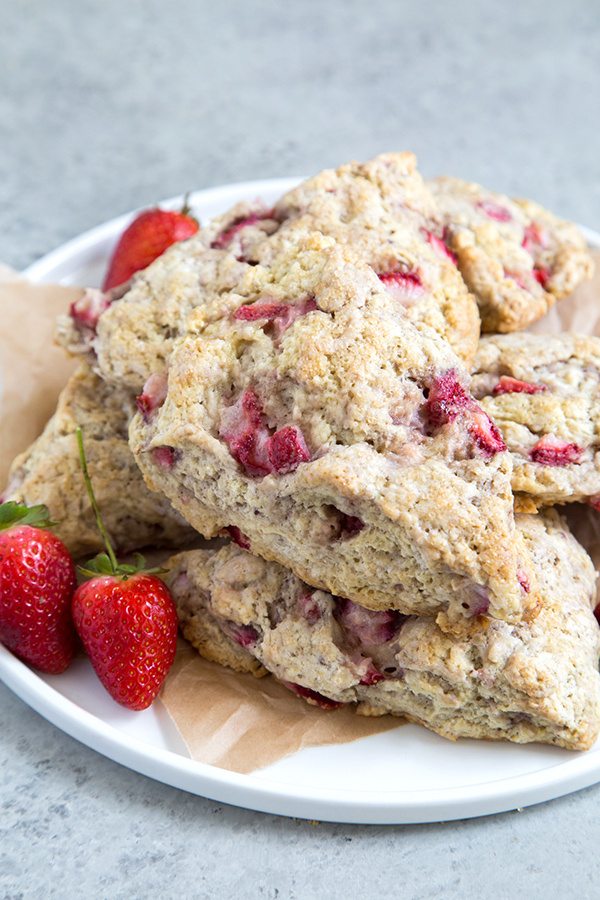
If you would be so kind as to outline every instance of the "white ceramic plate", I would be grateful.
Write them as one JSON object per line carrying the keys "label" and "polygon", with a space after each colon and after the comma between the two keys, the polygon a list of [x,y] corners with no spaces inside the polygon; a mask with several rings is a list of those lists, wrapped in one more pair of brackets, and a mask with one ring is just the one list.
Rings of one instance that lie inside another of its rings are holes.
{"label": "white ceramic plate", "polygon": [[[305,750],[251,775],[240,775],[191,760],[160,703],[142,713],[131,713],[114,703],[99,684],[88,662],[81,659],[63,676],[40,676],[0,647],[0,677],[24,701],[58,727],[95,750],[132,769],[163,782],[215,800],[267,812],[314,819],[358,823],[412,823],[445,820],[496,813],[548,800],[600,781],[600,743],[588,753],[576,754],[549,747],[486,743],[466,740],[453,744],[416,726],[403,725],[392,731],[345,745]],[[130,216],[123,216],[83,234],[35,263],[25,274],[34,280],[70,284],[98,284],[109,252]],[[232,185],[194,193],[192,203],[202,222],[229,207],[234,201],[259,197],[272,202],[298,179],[282,179]],[[600,247],[600,235],[586,230],[590,243]],[[182,202],[179,197],[163,205],[175,207]]]}

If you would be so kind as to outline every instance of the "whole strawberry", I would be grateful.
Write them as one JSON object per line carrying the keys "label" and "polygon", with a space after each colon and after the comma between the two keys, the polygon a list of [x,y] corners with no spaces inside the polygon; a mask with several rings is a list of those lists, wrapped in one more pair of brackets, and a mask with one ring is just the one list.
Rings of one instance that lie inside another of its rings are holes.
{"label": "whole strawberry", "polygon": [[50,524],[45,506],[26,507],[13,502],[0,504],[0,641],[18,657],[43,672],[58,674],[69,666],[76,648],[76,637],[71,618],[71,600],[76,587],[76,574],[74,564],[68,550],[59,538],[46,529]]}
{"label": "whole strawberry", "polygon": [[102,287],[105,292],[128,281],[134,273],[147,267],[173,244],[189,238],[197,232],[199,227],[198,221],[190,215],[188,207],[186,203],[181,211],[170,211],[154,208],[140,213],[123,232],[113,253]]}
{"label": "whole strawberry", "polygon": [[177,642],[178,620],[175,606],[166,585],[156,574],[160,570],[144,569],[144,559],[137,553],[134,565],[119,563],[99,512],[88,471],[81,429],[76,430],[84,479],[99,528],[107,549],[80,571],[91,578],[77,588],[72,601],[72,617],[78,634],[97,674],[106,689],[117,702],[132,710],[141,710],[149,707],[157,695],[174,660]]}
{"label": "whole strawberry", "polygon": [[118,565],[111,574],[97,576],[79,586],[72,600],[73,621],[88,656],[98,676],[106,689],[117,702],[132,710],[141,710],[149,707],[157,695],[174,660],[177,639],[178,621],[173,601],[165,584],[155,575],[139,572],[127,575]]}

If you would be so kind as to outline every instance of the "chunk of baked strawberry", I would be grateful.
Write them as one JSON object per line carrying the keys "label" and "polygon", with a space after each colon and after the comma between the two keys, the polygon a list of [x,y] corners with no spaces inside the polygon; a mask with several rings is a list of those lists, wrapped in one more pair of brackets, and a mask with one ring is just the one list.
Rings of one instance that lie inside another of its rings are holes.
{"label": "chunk of baked strawberry", "polygon": [[171,469],[181,456],[181,452],[170,446],[160,446],[155,448],[151,451],[152,457],[155,463],[163,469]]}
{"label": "chunk of baked strawberry", "polygon": [[444,239],[439,237],[433,232],[425,230],[423,232],[428,242],[433,248],[439,256],[445,257],[451,260],[455,266],[458,261],[456,255],[447,245]]}
{"label": "chunk of baked strawberry", "polygon": [[451,369],[433,380],[429,392],[426,404],[426,413],[430,425],[435,428],[454,421],[460,413],[471,408],[474,401],[472,397],[458,381],[455,370]]}
{"label": "chunk of baked strawberry", "polygon": [[300,614],[309,624],[313,625],[322,618],[322,610],[314,594],[306,592],[302,594],[297,598],[296,604]]}
{"label": "chunk of baked strawberry", "polygon": [[477,206],[486,216],[495,221],[502,222],[508,222],[512,221],[512,216],[510,212],[507,208],[488,198],[478,201]]}
{"label": "chunk of baked strawberry", "polygon": [[485,455],[490,456],[505,450],[506,446],[496,425],[460,383],[454,370],[449,370],[432,382],[426,404],[426,413],[430,426],[437,428],[454,421],[460,416],[464,417],[465,426],[474,443]]}
{"label": "chunk of baked strawberry", "polygon": [[395,271],[396,272],[378,273],[379,278],[393,297],[403,305],[409,305],[424,294],[425,289],[420,276],[417,272]]}
{"label": "chunk of baked strawberry", "polygon": [[298,696],[306,700],[312,705],[316,705],[325,710],[332,710],[337,709],[344,705],[342,702],[333,700],[313,690],[298,684],[284,681],[281,681],[282,684]]}
{"label": "chunk of baked strawberry", "polygon": [[370,658],[365,658],[363,670],[360,677],[360,685],[370,686],[376,684],[385,679],[385,675],[378,669]]}
{"label": "chunk of baked strawberry", "polygon": [[167,395],[168,381],[166,373],[153,373],[147,380],[144,386],[141,394],[136,397],[136,404],[145,421],[148,422],[153,412],[163,404]]}
{"label": "chunk of baked strawberry", "polygon": [[517,573],[517,578],[521,587],[525,593],[530,593],[530,582],[527,574],[523,569],[519,569]]}
{"label": "chunk of baked strawberry", "polygon": [[498,428],[489,416],[479,406],[476,405],[470,410],[467,422],[467,429],[472,439],[485,456],[492,456],[499,452],[506,450],[506,445]]}
{"label": "chunk of baked strawberry", "polygon": [[287,425],[277,430],[267,442],[267,452],[272,471],[279,474],[293,473],[300,463],[310,461],[311,455],[301,431],[296,425]]}
{"label": "chunk of baked strawberry", "polygon": [[531,395],[547,391],[547,385],[535,384],[519,380],[509,376],[501,376],[499,382],[493,389],[492,394],[496,396],[508,393],[523,393]]}
{"label": "chunk of baked strawberry", "polygon": [[378,646],[391,640],[397,635],[404,620],[403,616],[394,610],[370,610],[343,598],[336,598],[334,616],[345,632],[355,638],[360,645],[367,646]]}
{"label": "chunk of baked strawberry", "polygon": [[241,306],[235,311],[233,318],[240,321],[262,321],[272,325],[275,337],[280,337],[297,319],[318,308],[314,298],[308,297],[300,301],[293,303],[278,303],[265,301]]}
{"label": "chunk of baked strawberry", "polygon": [[269,431],[264,418],[260,402],[253,389],[246,389],[234,404],[224,410],[220,430],[220,435],[226,443],[232,455],[250,476],[263,476],[269,473],[272,467],[268,454]]}
{"label": "chunk of baked strawberry", "polygon": [[230,525],[225,528],[225,530],[233,541],[241,548],[247,550],[251,550],[251,543],[249,538],[236,526]]}
{"label": "chunk of baked strawberry", "polygon": [[70,307],[69,313],[74,323],[79,329],[88,330],[95,333],[100,316],[106,311],[111,304],[112,300],[109,294],[94,288],[88,288],[81,297],[74,301]]}
{"label": "chunk of baked strawberry", "polygon": [[549,434],[542,437],[533,447],[529,453],[530,459],[534,462],[545,465],[552,466],[562,466],[579,462],[583,449],[573,442],[567,442]]}
{"label": "chunk of baked strawberry", "polygon": [[551,272],[548,268],[539,266],[535,266],[533,270],[533,275],[536,281],[545,289],[549,281],[551,276]]}
{"label": "chunk of baked strawberry", "polygon": [[256,645],[260,637],[259,633],[256,628],[250,625],[241,625],[228,620],[223,625],[223,629],[229,637],[241,646],[247,649]]}
{"label": "chunk of baked strawberry", "polygon": [[274,212],[270,209],[269,211],[252,213],[250,215],[237,219],[214,240],[210,246],[214,249],[226,249],[240,231],[249,226],[266,219],[272,218]]}
{"label": "chunk of baked strawberry", "polygon": [[472,584],[470,593],[466,594],[465,598],[461,605],[468,617],[473,617],[483,615],[488,611],[490,602],[489,595],[485,587],[477,584]]}
{"label": "chunk of baked strawberry", "polygon": [[524,236],[522,242],[522,247],[532,254],[539,248],[546,248],[548,245],[548,236],[546,232],[541,226],[536,223],[532,222],[524,229]]}

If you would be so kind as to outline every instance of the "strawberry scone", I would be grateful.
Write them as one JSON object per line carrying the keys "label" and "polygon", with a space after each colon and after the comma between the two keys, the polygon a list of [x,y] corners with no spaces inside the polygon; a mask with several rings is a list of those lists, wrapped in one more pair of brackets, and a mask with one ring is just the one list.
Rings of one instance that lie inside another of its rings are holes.
{"label": "strawberry scone", "polygon": [[564,333],[556,336],[521,334],[486,337],[480,342],[472,383],[473,393],[498,426],[513,457],[513,487],[518,507],[528,512],[540,506],[587,500],[600,508],[600,337]]}
{"label": "strawberry scone", "polygon": [[89,288],[71,307],[69,313],[58,319],[56,341],[71,354],[87,356],[89,362],[104,380],[137,393],[150,374],[164,369],[175,339],[185,332],[187,317],[193,309],[235,287],[250,267],[242,258],[246,239],[253,245],[267,233],[276,229],[278,224],[269,217],[271,213],[258,202],[253,205],[239,204],[191,239],[176,243],[146,269],[134,275],[130,284],[108,292]]}
{"label": "strawberry scone", "polygon": [[[436,203],[416,167],[416,157],[411,152],[383,154],[366,163],[351,162],[336,169],[326,170],[287,193],[275,204],[274,213],[282,228],[293,234],[295,227],[319,231],[335,238],[338,243],[349,245],[360,259],[370,265],[413,322],[430,326],[448,341],[459,357],[469,366],[475,352],[480,326],[477,305],[456,267],[456,260],[443,242]],[[268,263],[271,243],[264,242],[257,247],[257,260]]]}
{"label": "strawberry scone", "polygon": [[98,373],[106,380],[138,390],[150,374],[164,368],[176,337],[185,333],[188,314],[195,308],[214,301],[222,292],[233,289],[251,267],[259,263],[268,266],[282,243],[294,243],[308,230],[318,230],[350,245],[363,260],[371,265],[411,321],[433,328],[447,340],[467,365],[472,361],[479,335],[479,315],[475,299],[470,295],[450,253],[435,230],[441,233],[436,206],[418,171],[413,153],[383,154],[367,164],[351,163],[336,170],[327,170],[285,195],[272,210],[259,203],[243,203],[217,218],[192,239],[175,245],[144,271],[134,276],[130,286],[107,293],[91,289],[71,307],[70,313],[58,321],[57,340],[73,354],[87,354]]}
{"label": "strawberry scone", "polygon": [[464,280],[477,299],[481,317],[481,327],[484,332],[511,332],[523,329],[544,315],[554,303],[570,294],[581,281],[592,276],[593,263],[584,238],[575,225],[561,220],[532,201],[511,198],[487,190],[479,185],[448,177],[442,177],[428,182],[442,215],[444,241],[455,257]]}
{"label": "strawberry scone", "polygon": [[82,364],[62,391],[57,409],[40,437],[23,453],[14,460],[3,499],[20,501],[29,505],[45,504],[55,525],[54,530],[75,557],[101,550],[103,546],[85,490],[79,458],[75,432],[78,425],[82,428],[96,493],[110,534],[116,546],[122,551],[138,549],[149,545],[175,547],[190,542],[195,533],[164,498],[148,489],[135,463],[127,442],[128,423],[136,404],[127,392],[111,388]]}
{"label": "strawberry scone", "polygon": [[204,657],[241,671],[273,675],[297,695],[325,710],[352,703],[360,715],[400,715],[451,739],[465,737],[524,742],[539,741],[577,750],[590,748],[600,729],[600,631],[591,607],[595,573],[590,559],[554,511],[542,516],[518,516],[517,523],[540,586],[539,612],[531,621],[513,625],[481,617],[463,623],[454,631],[442,630],[434,618],[406,617],[395,611],[372,611],[308,586],[285,569],[234,546],[183,553],[170,559],[168,580],[184,634]]}
{"label": "strawberry scone", "polygon": [[269,267],[254,266],[236,289],[197,309],[188,322],[189,335],[176,344],[160,391],[154,375],[138,399],[143,412],[133,417],[129,442],[149,487],[165,494],[194,528],[209,538],[232,526],[257,554],[288,566],[305,581],[373,608],[425,614],[448,609],[454,619],[487,611],[493,616],[517,621],[536,590],[524,588],[526,562],[514,522],[510,459],[497,428],[469,394],[469,377],[447,343],[431,330],[418,330],[372,269],[331,239],[315,233],[282,248]]}

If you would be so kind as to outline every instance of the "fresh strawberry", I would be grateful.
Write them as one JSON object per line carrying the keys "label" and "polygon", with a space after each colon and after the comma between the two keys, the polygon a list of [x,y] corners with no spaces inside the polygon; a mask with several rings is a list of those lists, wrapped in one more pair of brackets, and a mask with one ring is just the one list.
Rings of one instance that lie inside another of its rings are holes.
{"label": "fresh strawberry", "polygon": [[117,702],[132,710],[141,710],[149,707],[157,695],[174,660],[177,640],[178,621],[175,607],[168,588],[157,575],[160,570],[144,569],[144,559],[138,554],[134,564],[123,564],[118,562],[97,505],[87,467],[81,429],[76,429],[84,480],[100,533],[107,549],[80,571],[91,579],[81,584],[73,596],[72,605],[73,622],[94,669],[106,689]]}
{"label": "fresh strawberry", "polygon": [[106,291],[129,280],[134,273],[147,267],[173,244],[191,237],[198,231],[199,225],[197,220],[191,216],[186,203],[181,211],[169,211],[158,208],[150,209],[138,214],[122,234],[113,253],[102,287]]}
{"label": "fresh strawberry", "polygon": [[530,451],[529,455],[531,460],[536,463],[551,466],[562,466],[573,463],[579,462],[583,449],[574,443],[565,441],[557,438],[552,435],[544,435],[533,447]]}
{"label": "fresh strawberry", "polygon": [[28,508],[13,502],[0,504],[0,641],[17,656],[36,668],[47,673],[58,674],[68,667],[75,653],[76,637],[70,614],[71,599],[76,587],[75,567],[67,549],[60,539],[47,530],[49,524],[47,508],[40,506]]}
{"label": "fresh strawberry", "polygon": [[523,393],[531,395],[547,391],[547,386],[543,385],[535,384],[519,380],[509,376],[501,376],[499,381],[493,389],[492,394],[496,396],[508,393]]}

